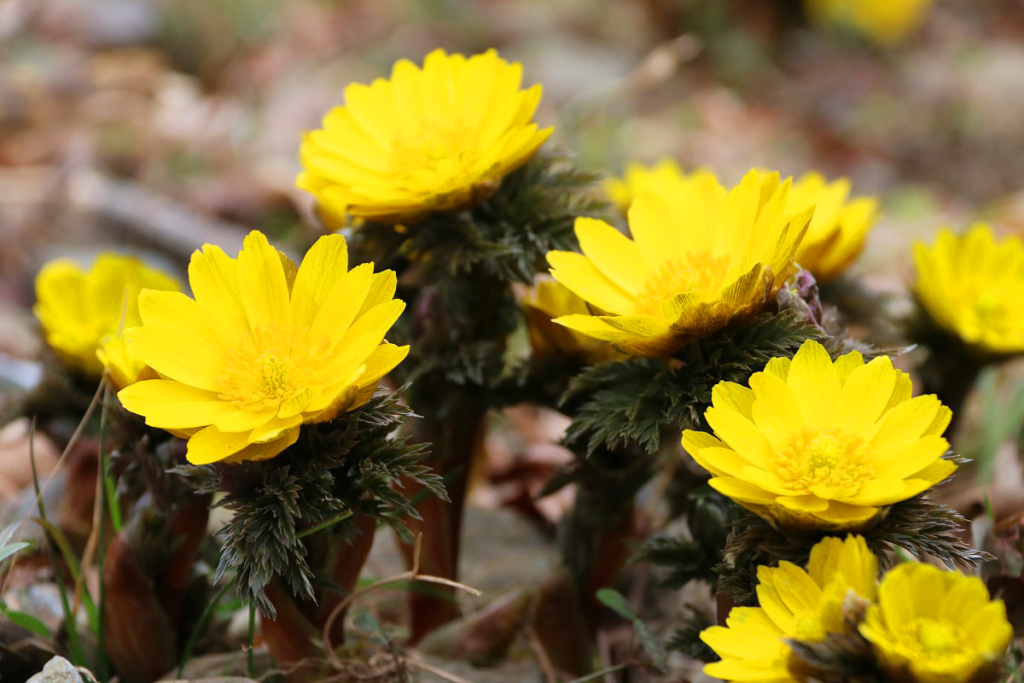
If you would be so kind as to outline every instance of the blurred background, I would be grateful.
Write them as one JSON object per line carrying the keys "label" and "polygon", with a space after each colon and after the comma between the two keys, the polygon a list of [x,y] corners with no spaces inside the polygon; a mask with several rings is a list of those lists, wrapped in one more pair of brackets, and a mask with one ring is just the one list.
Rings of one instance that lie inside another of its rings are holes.
{"label": "blurred background", "polygon": [[[863,0],[863,6],[877,5],[881,23],[873,28],[810,13],[800,0],[129,0],[0,0],[0,392],[31,383],[40,342],[32,313],[34,273],[50,258],[68,255],[86,260],[101,249],[127,250],[180,274],[191,251],[208,241],[236,251],[246,231],[257,228],[297,254],[317,237],[311,198],[293,187],[300,136],[343,99],[345,84],[387,76],[398,57],[418,62],[435,47],[469,54],[495,46],[503,57],[523,63],[524,82],[545,87],[537,122],[555,126],[554,144],[572,153],[580,166],[609,175],[619,174],[627,162],[674,158],[686,168],[708,167],[733,182],[752,166],[779,169],[785,176],[813,169],[852,179],[855,195],[879,195],[885,213],[854,270],[870,289],[895,294],[892,304],[899,311],[910,275],[910,245],[946,225],[959,229],[979,218],[1024,236],[1024,0],[922,0],[904,26],[885,14],[889,0]],[[554,466],[570,457],[551,444],[562,425],[557,417],[511,412],[503,418],[512,427],[490,443],[493,476],[473,492],[478,507],[517,506],[549,529],[563,505],[558,500],[530,501]],[[540,574],[551,545],[529,525],[517,532],[470,515],[467,583],[513,586],[525,572]],[[979,437],[990,451],[982,476],[954,504],[966,511],[986,493],[1003,513],[1024,499],[1017,449],[1000,449],[1006,426]],[[0,437],[0,494],[23,486],[19,463],[6,463]],[[999,399],[999,387],[989,382],[973,410]],[[491,544],[497,555],[475,550],[473,539]],[[1003,477],[993,481],[998,456]]]}
{"label": "blurred background", "polygon": [[345,84],[387,75],[397,57],[419,60],[435,46],[470,54],[491,47],[524,64],[524,81],[545,86],[539,122],[556,126],[555,143],[569,149],[584,167],[615,175],[627,161],[674,157],[686,167],[708,167],[733,180],[754,165],[796,174],[811,168],[853,179],[855,194],[881,194],[888,219],[876,230],[861,268],[900,272],[908,239],[943,222],[958,227],[978,215],[1012,228],[1024,226],[1024,4],[1023,0],[917,1],[914,22],[894,38],[884,32],[811,21],[799,0],[233,0],[2,0],[0,9],[0,306],[4,311],[2,349],[22,354],[10,328],[30,324],[15,313],[31,302],[31,278],[41,262],[59,252],[112,245],[156,248],[174,261],[205,241],[238,240],[242,229],[258,228],[299,249],[316,237],[307,216],[310,200],[293,188],[301,132],[317,126],[326,109],[341,102]]}

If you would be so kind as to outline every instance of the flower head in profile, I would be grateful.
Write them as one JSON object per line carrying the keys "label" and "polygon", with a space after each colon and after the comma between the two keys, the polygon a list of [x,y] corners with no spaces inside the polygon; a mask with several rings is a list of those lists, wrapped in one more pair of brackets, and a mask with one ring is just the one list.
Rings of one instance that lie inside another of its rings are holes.
{"label": "flower head in profile", "polygon": [[149,267],[136,258],[108,252],[100,254],[89,269],[84,271],[72,260],[60,259],[49,262],[40,270],[35,282],[37,301],[34,311],[41,324],[46,342],[69,367],[88,376],[98,377],[104,370],[103,349],[110,344],[116,344],[123,330],[139,325],[138,296],[142,289],[177,291],[181,288],[175,279],[158,270]]}
{"label": "flower head in profile", "polygon": [[608,196],[615,205],[623,214],[627,213],[634,199],[642,192],[650,190],[662,194],[671,194],[681,184],[686,182],[687,175],[677,163],[670,159],[664,159],[651,166],[635,162],[628,164],[621,178],[612,178],[605,181],[605,189]]}
{"label": "flower head in profile", "polygon": [[297,440],[301,424],[327,421],[369,400],[380,379],[404,358],[409,350],[383,341],[405,306],[393,297],[397,282],[392,270],[374,274],[370,263],[349,270],[346,243],[341,235],[321,237],[297,267],[255,230],[248,235],[236,260],[211,244],[193,254],[188,272],[194,299],[180,293],[146,290],[138,297],[142,326],[127,331],[128,348],[162,377],[130,385],[117,394],[126,409],[144,416],[148,424],[188,438],[188,460],[194,464],[272,458]]}
{"label": "flower head in profile", "polygon": [[[813,206],[813,216],[795,256],[796,263],[812,273],[818,282],[826,282],[840,275],[856,258],[862,250],[868,234],[878,217],[878,202],[871,198],[849,199],[850,183],[845,177],[829,183],[820,173],[811,172],[794,181],[788,193],[784,214],[792,216]],[[666,197],[685,190],[686,186],[695,179],[710,175],[706,170],[686,174],[679,165],[668,159],[650,167],[635,163],[628,165],[623,178],[606,181],[607,192],[617,206],[625,213],[639,193],[651,191]]]}
{"label": "flower head in profile", "polygon": [[542,280],[532,288],[522,302],[531,346],[535,355],[543,357],[560,357],[576,361],[583,364],[591,364],[614,358],[620,355],[607,344],[553,322],[555,318],[567,315],[588,313],[587,303],[559,282],[550,280]]}
{"label": "flower head in profile", "polygon": [[869,641],[882,668],[894,680],[921,683],[969,683],[998,680],[1007,648],[1013,636],[1013,630],[1007,619],[1005,604],[999,600],[992,600],[982,579],[942,570],[927,564],[907,563],[898,566],[884,576],[878,591],[878,604],[869,607],[859,629],[862,636]]}
{"label": "flower head in profile", "polygon": [[958,337],[966,344],[985,354],[1016,354],[1024,352],[1024,243],[1015,235],[997,242],[990,227],[984,224],[976,224],[960,237],[948,229],[941,230],[933,246],[915,245],[914,254],[916,278],[913,288],[915,296],[925,311],[936,324]]}
{"label": "flower head in profile", "polygon": [[833,362],[822,345],[812,340],[805,342],[792,359],[773,358],[762,372],[752,374],[748,386],[722,381],[712,391],[713,406],[704,414],[715,434],[686,430],[682,444],[695,460],[712,474],[710,486],[779,527],[850,530],[862,528],[884,513],[886,507],[912,497],[942,481],[956,469],[955,463],[943,458],[950,444],[941,436],[952,414],[933,394],[912,398],[909,375],[893,367],[889,357],[881,356],[866,364],[860,352],[850,352]]}
{"label": "flower head in profile", "polygon": [[630,206],[628,219],[632,240],[601,220],[577,218],[575,229],[583,254],[555,250],[547,254],[553,277],[588,303],[588,312],[560,317],[556,322],[581,333],[608,342],[627,354],[651,357],[667,357],[693,339],[706,337],[720,330],[746,322],[761,312],[777,293],[793,269],[794,255],[812,214],[810,209],[790,219],[783,214],[790,182],[780,183],[778,175],[752,171],[729,192],[710,173],[695,174],[671,196],[645,191]]}
{"label": "flower head in profile", "polygon": [[934,0],[805,0],[807,11],[811,19],[817,24],[838,26],[855,31],[880,44],[891,44],[902,40],[919,27]]}
{"label": "flower head in profile", "polygon": [[814,205],[814,214],[804,238],[797,252],[796,260],[799,265],[812,273],[818,282],[827,282],[834,279],[847,269],[862,251],[869,232],[879,216],[877,199],[869,198],[849,199],[850,182],[844,177],[830,183],[820,174],[813,172],[806,174],[794,182],[790,190],[786,212],[792,214]]}
{"label": "flower head in profile", "polygon": [[323,216],[348,216],[383,222],[414,222],[433,212],[455,211],[474,206],[490,196],[503,177],[526,163],[550,135],[552,128],[540,129],[531,120],[541,97],[541,85],[521,90],[522,66],[505,61],[493,50],[469,57],[437,49],[426,56],[422,69],[406,59],[395,63],[390,79],[377,79],[369,85],[351,84],[344,90],[345,104],[332,109],[323,120],[323,128],[306,134],[300,152],[303,170],[296,185],[316,195]]}
{"label": "flower head in profile", "polygon": [[790,648],[785,639],[819,641],[829,633],[840,632],[844,627],[843,606],[851,592],[866,602],[875,599],[878,568],[877,560],[862,537],[851,537],[846,539],[826,538],[813,547],[806,570],[784,560],[778,567],[759,566],[757,594],[760,607],[736,607],[731,610],[725,627],[713,626],[700,633],[701,639],[721,657],[721,661],[706,665],[704,670],[707,675],[729,681],[741,681],[747,683],[778,683],[795,681],[788,669]]}

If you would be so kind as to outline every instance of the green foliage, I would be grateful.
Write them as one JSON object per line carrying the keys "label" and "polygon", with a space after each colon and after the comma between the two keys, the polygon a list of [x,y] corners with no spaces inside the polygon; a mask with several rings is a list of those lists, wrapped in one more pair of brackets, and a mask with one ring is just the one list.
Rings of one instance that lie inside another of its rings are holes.
{"label": "green foliage", "polygon": [[714,567],[718,562],[718,555],[708,551],[695,541],[683,537],[657,536],[648,540],[640,549],[633,560],[645,562],[668,569],[667,574],[659,583],[661,588],[671,590],[680,588],[697,578],[712,582],[715,576]]}
{"label": "green foliage", "polygon": [[602,603],[632,623],[636,635],[646,653],[655,667],[663,672],[667,669],[667,656],[663,645],[657,640],[643,621],[634,612],[623,595],[611,588],[603,588],[597,591],[596,596]]}
{"label": "green foliage", "polygon": [[714,569],[720,559],[726,542],[731,524],[743,514],[742,509],[706,484],[687,494],[685,510],[686,521],[689,531],[688,536],[677,536],[661,535],[650,538],[636,553],[631,562],[648,562],[667,571],[659,584],[662,588],[670,590],[680,588],[693,580],[703,580],[713,585],[718,577]]}
{"label": "green foliage", "polygon": [[[532,284],[536,273],[547,269],[545,255],[551,249],[572,249],[575,245],[573,227],[576,217],[594,215],[605,205],[587,191],[597,176],[577,170],[565,158],[541,153],[504,179],[494,194],[479,206],[458,213],[436,214],[410,227],[368,223],[355,230],[348,243],[354,262],[373,262],[376,269],[392,268],[400,277],[398,297],[411,304],[389,336],[389,341],[412,345],[410,357],[392,373],[401,382],[417,381],[412,391],[420,392],[422,382],[489,388],[502,374],[507,340],[522,318],[511,287],[513,283]],[[421,411],[420,402],[413,397],[413,405]]]}
{"label": "green foliage", "polygon": [[0,530],[0,563],[9,557],[30,546],[28,542],[19,541],[11,542],[11,539],[15,533],[21,526],[22,522],[15,522]]}
{"label": "green foliage", "polygon": [[[919,557],[927,554],[939,559],[951,568],[956,564],[969,567],[991,558],[987,553],[973,549],[961,539],[960,532],[967,522],[959,513],[929,499],[923,494],[891,506],[884,517],[873,526],[859,532],[885,568],[893,563],[889,552],[899,548]],[[723,556],[728,559],[714,569],[720,576],[719,591],[730,591],[735,602],[741,605],[755,604],[756,566],[761,565],[775,566],[782,560],[805,566],[814,545],[828,534],[824,532],[781,532],[755,514],[749,512],[734,523]]]}
{"label": "green foliage", "polygon": [[703,414],[710,405],[712,387],[720,381],[745,382],[753,372],[760,371],[772,357],[791,357],[805,340],[823,336],[813,322],[791,310],[775,314],[764,314],[745,326],[690,343],[667,362],[653,359],[633,359],[599,364],[585,371],[574,379],[562,401],[563,408],[574,418],[565,438],[568,443],[585,442],[587,454],[592,454],[600,447],[615,449],[636,441],[648,452],[657,450],[663,430],[699,429],[704,425]]}
{"label": "green foliage", "polygon": [[717,661],[721,658],[705,643],[699,637],[701,632],[715,624],[705,615],[695,612],[689,617],[684,620],[684,626],[678,629],[666,645],[667,649],[681,652],[686,655],[703,662],[712,662]]}
{"label": "green foliage", "polygon": [[49,640],[53,638],[53,634],[47,626],[38,618],[30,614],[16,610],[10,609],[5,602],[0,601],[0,614],[12,623],[25,629],[45,639]]}
{"label": "green foliage", "polygon": [[1006,382],[1009,386],[1008,391],[999,386],[1002,373],[995,367],[988,367],[981,371],[978,384],[982,405],[980,413],[979,437],[980,443],[976,448],[964,448],[965,452],[970,452],[978,462],[978,481],[982,484],[991,483],[995,474],[996,461],[1000,447],[1007,441],[1016,437],[1024,430],[1024,382]]}
{"label": "green foliage", "polygon": [[[216,580],[234,569],[238,594],[257,605],[263,613],[273,617],[276,612],[263,591],[272,578],[280,578],[298,597],[313,597],[314,570],[310,568],[305,531],[337,516],[344,510],[356,511],[393,527],[406,542],[413,539],[402,518],[418,515],[401,490],[401,479],[414,480],[438,497],[446,498],[440,479],[420,462],[427,456],[425,445],[409,445],[405,439],[391,434],[412,413],[393,395],[375,397],[370,402],[328,423],[304,427],[297,443],[272,460],[228,465],[178,468],[179,472],[199,481],[199,492],[227,491],[228,495],[219,503],[235,514],[221,532],[224,538]],[[317,532],[351,539],[357,532],[357,526],[347,519]]]}
{"label": "green foliage", "polygon": [[402,274],[414,268],[423,270],[416,278],[425,283],[439,283],[442,289],[477,273],[485,274],[487,278],[507,284],[514,282],[531,284],[535,273],[546,268],[545,254],[551,249],[572,249],[575,245],[573,226],[576,217],[595,214],[604,208],[604,202],[586,191],[598,175],[576,169],[566,157],[542,152],[504,179],[493,195],[477,207],[456,213],[435,214],[412,226],[397,226],[368,222],[355,231],[350,241],[350,249],[361,260],[372,260],[378,268],[391,268]]}

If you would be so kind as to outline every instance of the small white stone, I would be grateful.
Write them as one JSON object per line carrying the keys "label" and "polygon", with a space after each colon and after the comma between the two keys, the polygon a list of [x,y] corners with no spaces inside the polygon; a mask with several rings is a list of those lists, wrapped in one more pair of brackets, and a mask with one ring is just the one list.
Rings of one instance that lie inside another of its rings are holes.
{"label": "small white stone", "polygon": [[42,671],[29,679],[28,683],[84,683],[81,675],[76,668],[66,659],[62,657],[56,656],[49,661],[44,667]]}

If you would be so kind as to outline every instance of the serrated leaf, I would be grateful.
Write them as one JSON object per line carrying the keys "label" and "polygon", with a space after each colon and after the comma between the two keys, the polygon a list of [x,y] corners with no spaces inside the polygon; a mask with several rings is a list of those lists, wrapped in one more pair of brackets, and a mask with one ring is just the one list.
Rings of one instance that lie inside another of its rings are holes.
{"label": "serrated leaf", "polygon": [[667,654],[663,645],[654,636],[644,622],[637,618],[633,620],[633,626],[636,634],[644,650],[651,659],[652,663],[662,672],[666,671],[667,667]]}
{"label": "serrated leaf", "polygon": [[623,595],[612,588],[602,588],[597,591],[596,596],[600,602],[631,622],[642,647],[651,659],[652,663],[661,671],[665,671],[667,666],[667,656],[663,645],[655,638],[646,625],[634,612]]}

